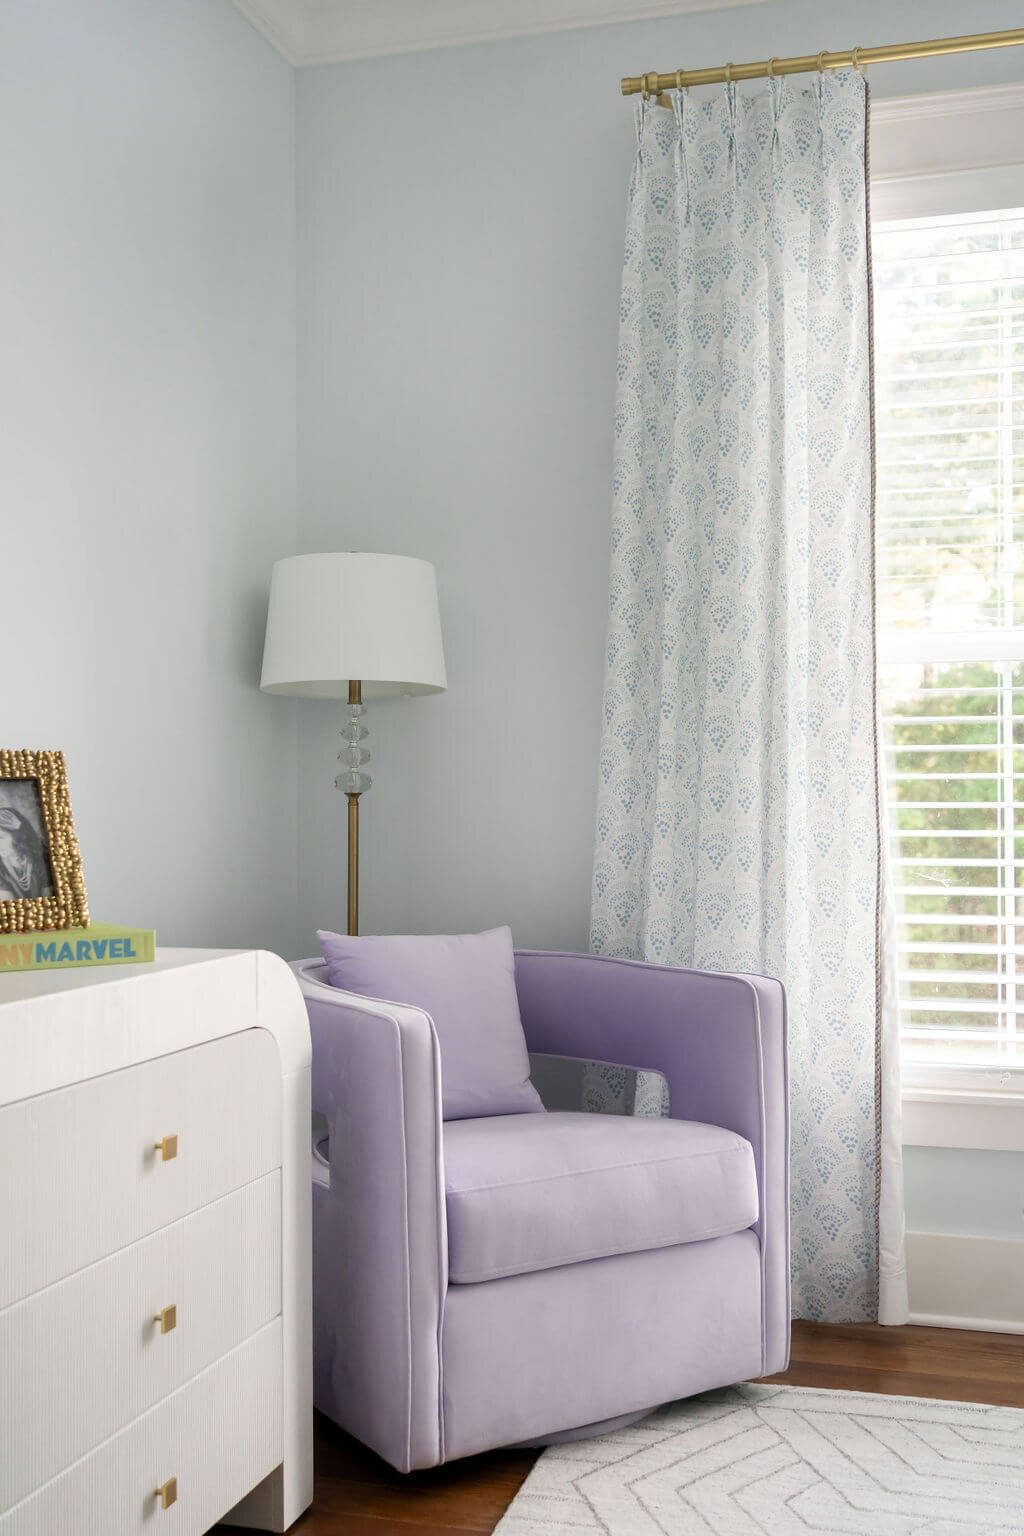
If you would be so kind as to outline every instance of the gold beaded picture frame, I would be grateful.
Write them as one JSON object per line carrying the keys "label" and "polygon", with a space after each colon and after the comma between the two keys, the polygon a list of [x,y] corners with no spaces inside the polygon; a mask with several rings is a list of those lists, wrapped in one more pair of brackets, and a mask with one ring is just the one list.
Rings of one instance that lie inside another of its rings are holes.
{"label": "gold beaded picture frame", "polygon": [[89,918],[80,852],[74,828],[63,752],[50,750],[0,749],[0,933],[46,931],[88,926]]}

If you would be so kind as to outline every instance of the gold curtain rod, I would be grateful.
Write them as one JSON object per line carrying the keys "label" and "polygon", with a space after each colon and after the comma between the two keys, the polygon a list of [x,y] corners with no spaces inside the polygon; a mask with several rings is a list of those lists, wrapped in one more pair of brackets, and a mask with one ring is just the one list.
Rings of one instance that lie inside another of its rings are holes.
{"label": "gold curtain rod", "polygon": [[637,77],[624,77],[621,81],[621,93],[626,96],[639,93],[652,96],[671,89],[848,67],[862,68],[875,63],[889,62],[1024,45],[1024,28],[868,48],[860,48],[839,52],[823,51],[817,54],[692,70],[679,70],[662,74],[653,71]]}

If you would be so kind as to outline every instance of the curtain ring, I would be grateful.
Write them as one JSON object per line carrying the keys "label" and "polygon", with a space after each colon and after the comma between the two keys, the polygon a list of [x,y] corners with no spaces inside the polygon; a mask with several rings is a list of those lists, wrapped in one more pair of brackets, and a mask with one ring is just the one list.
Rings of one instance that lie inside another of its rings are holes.
{"label": "curtain ring", "polygon": [[866,79],[866,68],[861,64],[860,56],[863,48],[859,45],[852,50],[851,56],[854,69]]}
{"label": "curtain ring", "polygon": [[826,66],[824,65],[823,61],[825,54],[828,50],[821,50],[817,57],[817,69],[820,74],[823,74]]}
{"label": "curtain ring", "polygon": [[732,75],[733,65],[731,61],[725,65],[725,80],[728,85],[733,84]]}
{"label": "curtain ring", "polygon": [[675,87],[677,91],[681,91],[688,90],[688,86],[684,87],[682,80],[683,71],[680,67],[675,73]]}
{"label": "curtain ring", "polygon": [[645,100],[650,100],[652,95],[658,88],[658,77],[657,72],[646,72],[641,78],[642,88],[642,94]]}
{"label": "curtain ring", "polygon": [[775,69],[778,62],[778,58],[774,56],[767,61],[767,73],[769,80],[775,80]]}

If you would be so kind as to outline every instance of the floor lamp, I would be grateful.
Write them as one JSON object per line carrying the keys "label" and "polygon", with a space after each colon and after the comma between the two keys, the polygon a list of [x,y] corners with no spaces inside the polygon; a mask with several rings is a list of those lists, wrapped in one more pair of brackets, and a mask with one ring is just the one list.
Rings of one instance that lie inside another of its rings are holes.
{"label": "floor lamp", "polygon": [[264,692],[316,698],[347,698],[347,711],[338,758],[343,767],[334,782],[348,800],[348,934],[358,933],[359,835],[359,801],[372,782],[364,769],[370,755],[364,743],[369,733],[362,720],[364,701],[376,697],[433,693],[447,688],[434,567],[429,562],[404,556],[355,553],[296,555],[279,561],[273,566],[261,683]]}

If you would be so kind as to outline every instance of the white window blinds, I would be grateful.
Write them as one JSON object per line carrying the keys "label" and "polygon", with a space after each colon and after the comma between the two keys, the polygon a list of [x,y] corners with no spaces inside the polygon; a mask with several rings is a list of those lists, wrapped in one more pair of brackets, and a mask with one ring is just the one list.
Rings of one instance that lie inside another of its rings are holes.
{"label": "white window blinds", "polygon": [[905,1059],[1024,1066],[1024,209],[879,224],[874,229],[880,669],[888,798],[898,921],[901,1014]]}

